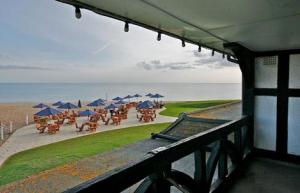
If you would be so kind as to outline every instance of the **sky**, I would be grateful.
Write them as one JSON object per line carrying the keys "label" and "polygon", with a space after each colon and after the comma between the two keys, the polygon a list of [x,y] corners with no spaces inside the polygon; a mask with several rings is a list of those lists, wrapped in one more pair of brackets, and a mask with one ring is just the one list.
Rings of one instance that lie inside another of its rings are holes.
{"label": "sky", "polygon": [[101,16],[87,10],[82,10],[82,18],[78,20],[74,15],[74,7],[51,0],[1,0],[0,15],[0,82],[110,82],[115,83],[130,82],[176,82],[199,83],[241,83],[241,74],[237,65],[229,62],[217,53],[213,57],[210,50],[202,49],[201,53],[197,52],[197,46],[188,44],[183,48],[180,40],[163,35],[161,41],[156,41],[156,33],[131,24],[128,34],[124,32],[124,22]]}

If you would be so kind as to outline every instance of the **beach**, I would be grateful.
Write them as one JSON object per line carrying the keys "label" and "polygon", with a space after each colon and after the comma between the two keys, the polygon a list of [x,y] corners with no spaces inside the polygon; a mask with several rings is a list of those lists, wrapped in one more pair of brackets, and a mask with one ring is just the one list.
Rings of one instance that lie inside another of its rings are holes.
{"label": "beach", "polygon": [[[241,99],[241,88],[240,84],[222,84],[192,83],[132,83],[128,84],[112,83],[0,83],[0,96],[0,121],[6,125],[4,131],[6,139],[10,132],[9,125],[11,120],[13,124],[13,131],[24,126],[26,122],[26,118],[27,114],[31,124],[33,120],[33,114],[41,110],[32,108],[32,106],[42,102],[49,105],[61,99],[64,102],[74,102],[76,105],[78,100],[85,101],[82,105],[87,104],[86,101],[92,101],[99,98],[110,99],[118,96],[123,97],[127,94],[133,95],[137,93],[143,96],[140,98],[131,100],[146,100],[150,98],[145,96],[148,93],[159,93],[165,96],[162,100],[167,101],[194,101],[218,99]],[[0,141],[0,145],[5,141]]]}
{"label": "beach", "polygon": [[[35,104],[33,103],[28,102],[25,102],[21,103],[0,103],[0,121],[5,125],[4,129],[4,133],[5,139],[7,139],[10,134],[10,122],[12,122],[12,130],[13,132],[18,129],[25,126],[26,124],[26,116],[28,115],[29,124],[33,122],[33,114],[37,112],[38,109],[35,109],[31,107]],[[1,143],[2,145],[5,140],[3,141],[0,140],[0,145]]]}

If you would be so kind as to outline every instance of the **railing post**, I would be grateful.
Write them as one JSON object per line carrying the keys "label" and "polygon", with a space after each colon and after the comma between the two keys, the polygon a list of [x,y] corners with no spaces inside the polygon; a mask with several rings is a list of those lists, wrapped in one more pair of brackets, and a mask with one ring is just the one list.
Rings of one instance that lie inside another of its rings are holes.
{"label": "railing post", "polygon": [[227,140],[227,136],[224,136],[220,142],[221,149],[218,165],[218,177],[219,179],[223,179],[227,176],[228,172],[227,155],[226,149],[225,144],[226,146],[225,141]]}
{"label": "railing post", "polygon": [[203,192],[208,192],[208,188],[206,174],[206,151],[203,149],[201,149],[194,152],[194,159],[195,163],[194,164],[195,166],[194,179],[198,185],[199,189],[200,187]]}
{"label": "railing post", "polygon": [[242,128],[237,128],[239,129],[235,130],[234,135],[234,143],[239,152],[241,152],[242,148]]}
{"label": "railing post", "polygon": [[170,184],[168,183],[164,180],[165,178],[171,170],[171,163],[168,164],[163,166],[163,168],[158,168],[158,171],[154,174],[150,176],[150,178],[154,178],[155,182],[153,189],[151,192],[156,193],[170,193],[171,189],[170,188]]}

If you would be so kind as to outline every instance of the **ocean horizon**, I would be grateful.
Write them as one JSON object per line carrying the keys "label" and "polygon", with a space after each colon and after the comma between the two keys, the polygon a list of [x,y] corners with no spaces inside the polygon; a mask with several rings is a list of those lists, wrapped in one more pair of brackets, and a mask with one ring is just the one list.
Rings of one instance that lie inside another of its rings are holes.
{"label": "ocean horizon", "polygon": [[[83,101],[91,101],[100,98],[107,99],[111,99],[118,96],[123,97],[129,94],[130,95],[139,94],[144,96],[149,93],[158,93],[164,96],[163,101],[188,101],[203,100],[226,99],[241,99],[241,83],[0,83],[0,103],[25,102],[52,102],[60,100],[63,101],[78,101],[79,99]],[[142,97],[141,100],[147,99],[147,97]]]}

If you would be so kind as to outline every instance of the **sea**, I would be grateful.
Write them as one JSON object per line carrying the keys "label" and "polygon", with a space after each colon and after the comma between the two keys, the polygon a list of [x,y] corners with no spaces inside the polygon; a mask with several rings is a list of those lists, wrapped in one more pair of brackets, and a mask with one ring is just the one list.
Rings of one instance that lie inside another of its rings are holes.
{"label": "sea", "polygon": [[146,94],[150,93],[155,94],[157,93],[164,96],[163,101],[192,101],[201,100],[224,99],[241,99],[241,84],[237,83],[0,83],[0,103],[23,102],[53,102],[58,101],[69,102],[81,100],[84,101],[90,101],[101,98],[108,100],[118,96],[123,97],[129,95],[139,94],[143,96],[140,100],[147,99]]}

